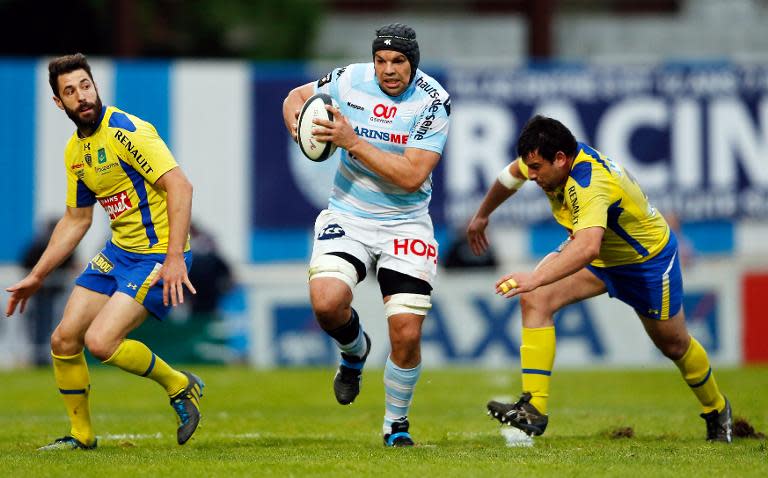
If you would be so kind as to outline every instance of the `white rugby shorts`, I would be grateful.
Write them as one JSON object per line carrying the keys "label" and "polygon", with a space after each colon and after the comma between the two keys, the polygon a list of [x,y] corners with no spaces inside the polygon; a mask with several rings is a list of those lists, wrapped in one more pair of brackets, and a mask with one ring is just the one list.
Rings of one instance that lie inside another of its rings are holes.
{"label": "white rugby shorts", "polygon": [[367,271],[377,271],[381,268],[393,270],[425,281],[432,286],[436,275],[438,252],[438,244],[434,237],[432,219],[427,215],[414,219],[383,221],[362,218],[327,209],[320,212],[315,223],[312,259],[320,255],[332,252],[345,252],[355,257],[365,264]]}

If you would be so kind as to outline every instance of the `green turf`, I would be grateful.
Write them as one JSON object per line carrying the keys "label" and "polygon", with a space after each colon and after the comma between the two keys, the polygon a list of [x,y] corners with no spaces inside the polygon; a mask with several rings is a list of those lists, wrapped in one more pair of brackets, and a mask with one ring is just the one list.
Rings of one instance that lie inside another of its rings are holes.
{"label": "green turf", "polygon": [[[96,452],[36,452],[34,448],[65,434],[69,427],[49,369],[0,372],[0,476],[28,477],[55,476],[192,476],[389,476],[393,477],[536,476],[676,476],[768,476],[768,450],[765,439],[737,439],[732,446],[706,443],[697,404],[673,366],[663,370],[556,371],[551,396],[549,430],[530,448],[507,448],[499,426],[484,414],[484,404],[489,398],[517,395],[520,381],[516,372],[466,369],[424,370],[411,412],[411,430],[419,448],[387,449],[382,446],[380,431],[383,408],[382,370],[366,370],[363,392],[353,406],[336,405],[331,388],[331,369],[256,371],[243,368],[194,367],[207,383],[203,402],[204,422],[195,437],[183,448],[175,444],[174,417],[159,385],[104,366],[92,366],[92,412],[100,442]],[[717,379],[733,403],[734,415],[747,418],[757,430],[768,432],[768,367],[717,371]],[[610,438],[610,432],[620,427],[633,427],[634,438]]]}

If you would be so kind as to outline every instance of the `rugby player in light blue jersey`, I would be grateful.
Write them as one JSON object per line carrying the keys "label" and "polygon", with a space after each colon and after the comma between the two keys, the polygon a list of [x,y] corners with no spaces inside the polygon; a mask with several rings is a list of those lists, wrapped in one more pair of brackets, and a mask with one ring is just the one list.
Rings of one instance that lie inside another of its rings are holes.
{"label": "rugby player in light blue jersey", "polygon": [[372,47],[373,62],[337,68],[318,81],[294,88],[284,101],[283,114],[286,127],[295,139],[298,111],[309,97],[318,92],[328,93],[339,107],[327,106],[335,121],[315,120],[315,138],[336,144],[342,151],[328,207],[319,214],[315,224],[315,239],[309,269],[310,300],[318,323],[334,340],[341,352],[341,363],[333,381],[336,400],[342,405],[351,404],[359,393],[363,367],[372,344],[352,306],[353,289],[370,271],[375,273],[380,287],[389,328],[391,352],[386,362],[384,376],[386,398],[383,437],[385,446],[410,446],[414,444],[409,432],[408,412],[421,369],[420,341],[423,321],[431,305],[431,291],[436,272],[438,249],[428,208],[432,190],[431,173],[441,158],[449,127],[450,101],[447,93],[436,80],[419,70],[419,49],[414,30],[406,25],[395,23],[378,28]]}

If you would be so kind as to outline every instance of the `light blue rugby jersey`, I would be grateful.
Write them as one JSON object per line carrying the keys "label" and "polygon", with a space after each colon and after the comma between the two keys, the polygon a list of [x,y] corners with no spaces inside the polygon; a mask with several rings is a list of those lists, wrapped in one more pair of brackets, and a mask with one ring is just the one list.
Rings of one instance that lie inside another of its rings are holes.
{"label": "light blue rugby jersey", "polygon": [[[357,134],[381,150],[402,155],[406,148],[415,148],[432,151],[441,154],[445,145],[449,128],[450,97],[435,79],[418,70],[411,85],[399,97],[390,97],[379,88],[372,63],[365,63],[335,69],[315,84],[315,91],[329,94],[338,104]],[[432,191],[432,181],[431,174],[417,192],[410,193],[382,178],[345,150],[341,150],[341,157],[329,202],[329,208],[360,217],[381,220],[393,220],[414,218],[427,214]]]}

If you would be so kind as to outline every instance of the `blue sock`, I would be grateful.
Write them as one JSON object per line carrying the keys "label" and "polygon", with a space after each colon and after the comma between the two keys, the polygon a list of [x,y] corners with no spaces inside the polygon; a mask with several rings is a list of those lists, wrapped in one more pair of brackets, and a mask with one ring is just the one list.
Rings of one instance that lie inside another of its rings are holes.
{"label": "blue sock", "polygon": [[412,401],[415,386],[419,378],[421,370],[421,363],[414,368],[408,369],[400,368],[393,363],[389,356],[386,362],[384,374],[385,394],[385,412],[383,428],[383,433],[387,434],[391,433],[392,422],[401,421],[407,418],[409,408]]}

